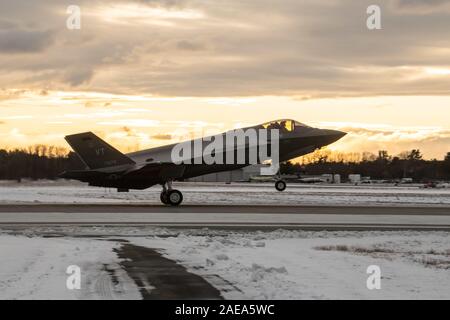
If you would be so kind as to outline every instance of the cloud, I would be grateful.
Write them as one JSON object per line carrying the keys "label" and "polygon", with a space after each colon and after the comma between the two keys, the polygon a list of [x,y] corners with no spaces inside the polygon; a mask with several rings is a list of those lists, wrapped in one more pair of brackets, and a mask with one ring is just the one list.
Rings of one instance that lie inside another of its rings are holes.
{"label": "cloud", "polygon": [[194,1],[190,0],[130,0],[127,2],[134,3],[135,3],[151,7],[171,9],[175,9],[184,8],[194,3]]}
{"label": "cloud", "polygon": [[76,86],[80,85],[84,83],[88,83],[91,78],[93,77],[94,73],[94,71],[90,69],[74,69],[67,71],[67,72],[64,78],[66,82],[70,84],[72,86]]}
{"label": "cloud", "polygon": [[450,129],[438,127],[400,127],[384,125],[375,125],[363,127],[363,125],[352,124],[329,124],[329,126],[348,133],[344,138],[329,147],[330,149],[337,150],[353,151],[355,150],[375,152],[378,150],[388,150],[390,154],[397,155],[405,150],[419,149],[428,157],[442,158],[448,150],[450,143]]}
{"label": "cloud", "polygon": [[96,123],[99,125],[110,126],[134,127],[154,127],[158,126],[159,122],[160,121],[145,119],[123,119],[121,120],[104,121]]}
{"label": "cloud", "polygon": [[7,20],[0,19],[0,29],[4,30],[9,29],[11,29],[15,27],[15,23],[11,21]]}
{"label": "cloud", "polygon": [[75,87],[80,90],[134,94],[150,94],[164,96],[226,97],[279,95],[311,98],[386,95],[449,95],[450,75],[426,74],[425,68],[449,69],[450,39],[445,36],[450,27],[450,18],[446,2],[439,0],[426,1],[410,0],[378,0],[382,10],[382,30],[370,31],[366,28],[366,9],[373,1],[321,0],[245,1],[231,0],[225,5],[212,1],[188,0],[95,1],[79,0],[82,11],[82,29],[72,31],[65,29],[66,9],[60,1],[50,0],[43,4],[37,1],[19,0],[0,4],[0,22],[3,26],[0,39],[0,63],[5,72],[0,75],[0,87],[11,88],[46,87],[50,90],[65,90]]}
{"label": "cloud", "polygon": [[197,51],[205,49],[204,45],[201,43],[197,43],[192,41],[184,40],[179,40],[181,41],[177,42],[177,48],[184,50],[191,51]]}
{"label": "cloud", "polygon": [[140,134],[134,129],[132,129],[126,126],[123,126],[121,129],[121,131],[125,133],[126,137],[131,138],[135,138],[140,136]]}
{"label": "cloud", "polygon": [[14,120],[33,119],[32,118],[34,117],[31,115],[17,115],[13,116],[9,116],[3,117],[3,119]]}
{"label": "cloud", "polygon": [[172,139],[172,135],[170,134],[156,134],[151,136],[152,139],[161,140],[170,140]]}
{"label": "cloud", "polygon": [[53,33],[49,31],[19,30],[21,29],[7,29],[3,30],[0,30],[0,54],[32,53],[40,52],[44,50],[50,46],[53,40]]}
{"label": "cloud", "polygon": [[12,89],[8,90],[4,89],[0,89],[0,101],[5,100],[9,100],[18,99],[22,97],[26,92],[26,90],[22,90]]}
{"label": "cloud", "polygon": [[404,140],[405,141],[430,141],[437,138],[450,138],[450,129],[441,127],[432,127],[428,126],[418,127],[396,126],[377,124],[368,125],[368,124],[325,123],[326,127],[331,127],[348,133],[349,136],[360,136],[369,139],[374,138],[379,141],[389,141],[396,142]]}
{"label": "cloud", "polygon": [[450,9],[450,4],[448,0],[396,0],[394,6],[402,12],[420,14],[427,14],[433,12],[442,12],[442,10],[446,10]]}

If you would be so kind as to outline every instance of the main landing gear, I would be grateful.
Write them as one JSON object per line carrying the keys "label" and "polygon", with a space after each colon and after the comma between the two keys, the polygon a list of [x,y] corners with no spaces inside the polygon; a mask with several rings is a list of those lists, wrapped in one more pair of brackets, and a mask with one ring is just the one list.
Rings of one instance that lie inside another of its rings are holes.
{"label": "main landing gear", "polygon": [[181,204],[183,200],[183,196],[181,192],[179,190],[173,189],[172,188],[172,183],[173,182],[169,181],[162,185],[163,189],[160,195],[160,199],[162,203],[166,205],[177,206]]}

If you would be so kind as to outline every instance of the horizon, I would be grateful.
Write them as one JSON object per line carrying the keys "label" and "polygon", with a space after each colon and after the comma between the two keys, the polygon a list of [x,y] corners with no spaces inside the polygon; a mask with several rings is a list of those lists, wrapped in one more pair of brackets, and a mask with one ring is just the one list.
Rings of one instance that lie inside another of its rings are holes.
{"label": "horizon", "polygon": [[[397,154],[392,154],[385,150],[379,150],[376,152],[363,151],[359,152],[350,152],[334,151],[325,146],[311,153],[283,162],[284,163],[291,162],[289,163],[305,165],[314,163],[321,159],[325,158],[329,163],[360,163],[366,161],[375,161],[381,158],[391,161],[397,158],[400,160],[409,160],[409,155],[417,150],[421,158],[420,160],[429,161],[443,161],[447,159],[450,154],[450,151],[446,152],[441,159],[433,158],[428,159],[424,157],[420,149],[405,150]],[[18,152],[23,152],[27,154],[48,157],[66,157],[71,153],[76,153],[69,147],[61,147],[53,145],[36,144],[24,147],[8,148],[4,148],[0,146],[0,151],[5,151],[9,153]],[[142,149],[138,150],[133,150],[129,152],[142,151]],[[380,154],[386,152],[384,155]]]}

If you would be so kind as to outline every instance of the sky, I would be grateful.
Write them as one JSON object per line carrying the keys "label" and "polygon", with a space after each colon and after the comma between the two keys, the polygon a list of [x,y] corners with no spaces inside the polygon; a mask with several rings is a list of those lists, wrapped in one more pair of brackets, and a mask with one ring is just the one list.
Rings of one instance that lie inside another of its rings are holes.
{"label": "sky", "polygon": [[[48,144],[67,147],[63,137],[68,134],[91,130],[124,152],[156,146],[282,118],[291,118],[309,125],[346,131],[348,135],[328,148],[344,152],[376,152],[382,149],[394,154],[415,148],[421,149],[426,158],[442,158],[450,148],[450,1],[434,0],[155,0],[65,1],[61,0],[0,0],[0,148],[13,148],[39,144]],[[381,30],[369,30],[366,25],[368,5],[377,4],[381,10]],[[69,5],[78,5],[81,11],[81,29],[67,29]]]}

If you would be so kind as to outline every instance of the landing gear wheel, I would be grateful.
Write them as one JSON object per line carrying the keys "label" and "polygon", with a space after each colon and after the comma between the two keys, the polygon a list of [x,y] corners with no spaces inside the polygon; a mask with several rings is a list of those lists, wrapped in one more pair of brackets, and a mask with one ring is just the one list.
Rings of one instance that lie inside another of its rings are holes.
{"label": "landing gear wheel", "polygon": [[178,206],[183,201],[183,197],[181,192],[178,190],[172,189],[167,192],[167,199],[168,203],[172,206]]}
{"label": "landing gear wheel", "polygon": [[160,194],[160,199],[163,204],[167,205],[169,204],[168,200],[167,191],[162,191]]}
{"label": "landing gear wheel", "polygon": [[285,190],[286,188],[286,184],[283,180],[279,180],[275,182],[275,186],[276,190],[281,192]]}

